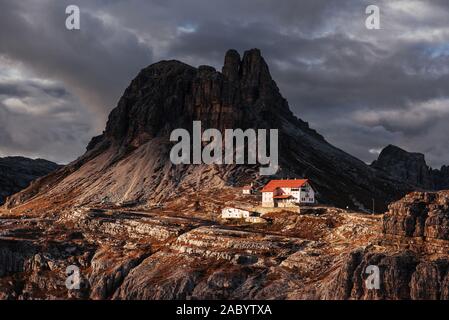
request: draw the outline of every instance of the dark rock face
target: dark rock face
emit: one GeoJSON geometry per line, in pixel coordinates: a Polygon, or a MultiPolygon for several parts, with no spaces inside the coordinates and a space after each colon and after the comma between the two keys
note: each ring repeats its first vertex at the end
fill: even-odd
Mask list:
{"type": "Polygon", "coordinates": [[[429,168],[425,160],[425,156],[420,153],[411,153],[393,145],[389,145],[383,149],[379,156],[379,158],[371,164],[372,167],[385,172],[396,179],[426,190],[443,190],[449,188],[449,167],[443,166],[441,170],[429,168]]]}
{"type": "Polygon", "coordinates": [[[324,297],[328,299],[339,299],[374,300],[383,299],[398,300],[411,298],[409,286],[417,264],[417,260],[413,253],[407,251],[400,253],[391,255],[380,253],[372,253],[368,251],[359,250],[351,254],[336,276],[335,287],[333,286],[327,291],[329,295],[324,297]],[[380,276],[380,289],[368,289],[365,282],[368,275],[366,272],[368,266],[379,266],[380,276]]]}
{"type": "Polygon", "coordinates": [[[423,193],[417,192],[409,194],[403,199],[390,205],[389,210],[383,217],[383,235],[378,244],[381,248],[368,247],[354,251],[349,255],[323,296],[327,298],[338,299],[449,299],[449,191],[443,191],[436,193],[423,193]],[[368,289],[365,283],[367,267],[371,265],[378,266],[380,271],[380,289],[368,289]]]}
{"type": "Polygon", "coordinates": [[[412,277],[410,283],[410,296],[412,299],[429,300],[439,300],[437,299],[445,300],[449,299],[449,274],[448,269],[449,263],[449,259],[437,259],[439,260],[428,262],[423,262],[418,265],[415,272],[412,277]]]}
{"type": "Polygon", "coordinates": [[[47,193],[47,186],[60,195],[71,193],[79,194],[81,203],[97,203],[105,199],[111,199],[116,202],[130,202],[137,201],[145,203],[165,201],[164,196],[174,198],[165,190],[172,190],[175,195],[178,188],[191,189],[193,180],[202,175],[199,167],[172,166],[168,158],[169,134],[175,128],[192,129],[192,120],[202,120],[202,129],[211,128],[225,129],[230,128],[279,129],[279,161],[280,169],[275,177],[261,177],[247,170],[249,166],[223,166],[213,167],[218,172],[202,183],[201,187],[208,190],[217,186],[216,180],[221,179],[221,186],[233,186],[243,179],[259,180],[263,183],[266,179],[292,177],[306,177],[312,180],[318,192],[319,201],[356,209],[372,208],[373,198],[376,204],[376,211],[382,212],[388,203],[398,199],[414,187],[406,183],[397,181],[385,173],[370,167],[361,161],[332,146],[306,123],[293,115],[270,74],[267,64],[257,48],[244,52],[243,59],[234,49],[227,52],[222,72],[206,66],[195,68],[178,61],[161,61],[142,70],[126,90],[115,109],[111,113],[104,132],[89,143],[86,154],[57,174],[43,180],[37,185],[12,198],[7,205],[11,207],[29,200],[31,195],[47,193]],[[127,166],[128,175],[134,179],[125,179],[119,176],[117,168],[127,166]],[[96,169],[83,172],[78,169],[87,166],[96,169]],[[144,162],[149,164],[144,171],[137,171],[144,166],[144,162]],[[58,183],[70,180],[70,184],[58,183]]]}
{"type": "Polygon", "coordinates": [[[60,166],[52,162],[40,159],[34,160],[21,157],[6,157],[4,158],[0,158],[0,205],[4,202],[5,198],[27,187],[31,182],[39,177],[46,175],[55,170],[60,166]]]}
{"type": "Polygon", "coordinates": [[[411,153],[392,145],[390,145],[385,148],[381,152],[378,159],[372,163],[372,167],[382,170],[386,172],[397,179],[425,189],[433,189],[434,185],[433,182],[431,169],[427,166],[424,155],[419,153],[411,153]]]}
{"type": "Polygon", "coordinates": [[[387,235],[391,235],[409,237],[421,237],[428,241],[432,239],[443,240],[449,240],[449,193],[444,191],[437,193],[412,193],[408,195],[400,201],[394,203],[389,206],[389,212],[384,216],[383,225],[383,232],[387,235]]]}
{"type": "Polygon", "coordinates": [[[434,188],[437,190],[448,190],[449,188],[449,166],[442,166],[440,170],[436,169],[432,169],[432,175],[434,183],[434,188]]]}
{"type": "Polygon", "coordinates": [[[330,287],[325,290],[326,294],[320,297],[327,299],[384,300],[408,300],[412,299],[421,300],[447,300],[449,289],[449,273],[448,271],[449,259],[445,258],[441,258],[434,260],[422,260],[417,253],[412,251],[406,251],[394,253],[374,253],[367,251],[357,251],[349,256],[345,263],[336,276],[330,287]],[[380,285],[379,289],[370,289],[366,286],[365,282],[368,276],[366,272],[368,266],[375,265],[379,267],[380,273],[379,281],[380,285]]]}
{"type": "MultiPolygon", "coordinates": [[[[272,128],[280,126],[279,116],[272,118],[264,116],[264,112],[269,112],[270,116],[278,114],[291,116],[286,100],[282,98],[276,85],[272,79],[266,63],[257,48],[246,52],[242,60],[236,50],[231,50],[226,54],[223,74],[208,66],[202,66],[195,68],[178,61],[162,61],[143,69],[126,90],[117,107],[111,113],[102,140],[107,140],[124,145],[138,146],[150,139],[168,135],[173,129],[180,128],[190,129],[194,120],[201,120],[203,128],[216,128],[222,130],[229,128],[254,128],[263,127],[272,128]]],[[[101,140],[97,138],[97,143],[101,140]]]]}

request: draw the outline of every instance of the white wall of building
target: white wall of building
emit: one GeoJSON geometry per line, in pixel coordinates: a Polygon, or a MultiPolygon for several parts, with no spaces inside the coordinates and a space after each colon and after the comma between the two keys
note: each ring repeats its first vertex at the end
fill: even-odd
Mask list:
{"type": "Polygon", "coordinates": [[[300,199],[300,203],[315,203],[315,193],[311,186],[308,184],[307,184],[302,187],[301,186],[300,196],[299,201],[300,199]]]}
{"type": "Polygon", "coordinates": [[[266,206],[271,207],[274,205],[273,200],[273,192],[262,192],[262,206],[266,206]]]}
{"type": "Polygon", "coordinates": [[[247,218],[250,216],[250,212],[246,210],[235,208],[224,208],[223,210],[222,208],[222,213],[221,217],[225,219],[236,219],[247,218]]]}

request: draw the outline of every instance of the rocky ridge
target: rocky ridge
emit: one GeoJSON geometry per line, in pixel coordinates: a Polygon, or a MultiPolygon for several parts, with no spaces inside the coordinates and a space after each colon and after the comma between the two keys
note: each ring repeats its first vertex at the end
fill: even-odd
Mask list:
{"type": "Polygon", "coordinates": [[[372,167],[385,172],[396,179],[409,183],[419,188],[426,190],[442,190],[449,189],[449,168],[443,165],[441,169],[433,169],[427,165],[424,155],[420,153],[411,153],[393,145],[389,145],[382,150],[377,160],[376,160],[370,165],[372,167]]]}
{"type": "Polygon", "coordinates": [[[357,249],[349,254],[339,271],[334,275],[327,288],[321,297],[331,299],[420,299],[445,300],[449,299],[449,191],[443,191],[436,193],[425,193],[417,192],[409,194],[403,199],[390,205],[389,210],[383,217],[382,228],[382,236],[370,246],[357,249]],[[369,265],[378,266],[380,271],[380,288],[375,290],[366,288],[365,281],[368,276],[365,271],[369,265]]]}
{"type": "Polygon", "coordinates": [[[40,177],[44,176],[60,167],[55,163],[46,160],[40,159],[35,160],[22,157],[5,157],[0,159],[0,206],[5,201],[6,197],[10,196],[29,186],[32,181],[40,177]]]}

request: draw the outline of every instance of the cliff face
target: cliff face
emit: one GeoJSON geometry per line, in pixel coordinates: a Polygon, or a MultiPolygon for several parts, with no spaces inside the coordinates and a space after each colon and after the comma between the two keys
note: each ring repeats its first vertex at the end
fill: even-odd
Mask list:
{"type": "MultiPolygon", "coordinates": [[[[104,140],[125,145],[139,146],[149,139],[167,136],[173,129],[180,128],[190,129],[194,120],[201,120],[204,128],[216,128],[222,131],[227,128],[242,128],[277,127],[281,126],[280,119],[284,116],[292,116],[285,99],[281,96],[277,87],[259,50],[255,49],[245,52],[242,60],[235,50],[227,51],[222,73],[209,66],[202,66],[195,68],[177,61],[162,61],[143,69],[126,90],[117,107],[111,112],[104,135],[96,141],[104,140]]],[[[308,127],[303,123],[303,128],[308,127]]]]}
{"type": "Polygon", "coordinates": [[[3,158],[0,158],[0,204],[3,204],[5,198],[27,187],[31,182],[39,177],[44,176],[57,169],[59,166],[52,162],[41,159],[37,159],[35,160],[22,157],[7,157],[3,158]]]}
{"type": "Polygon", "coordinates": [[[420,153],[411,153],[393,145],[389,145],[383,149],[378,158],[378,159],[371,164],[372,167],[385,172],[396,179],[410,184],[422,189],[429,190],[441,190],[449,188],[449,172],[448,167],[444,166],[440,170],[430,168],[425,161],[425,156],[420,153]]]}
{"type": "Polygon", "coordinates": [[[413,185],[426,189],[433,189],[433,181],[431,171],[431,169],[427,166],[424,155],[419,153],[411,153],[392,145],[390,145],[385,148],[381,152],[378,159],[372,163],[372,167],[385,171],[392,176],[399,180],[408,182],[413,185]]]}
{"type": "Polygon", "coordinates": [[[449,166],[442,166],[441,169],[434,169],[432,170],[432,174],[434,181],[434,186],[436,190],[445,190],[449,189],[449,166]]]}
{"type": "Polygon", "coordinates": [[[382,230],[382,236],[370,246],[361,248],[349,254],[339,271],[324,292],[323,297],[334,299],[440,299],[445,300],[449,299],[449,191],[442,191],[437,193],[425,193],[417,192],[409,194],[403,199],[390,205],[389,210],[383,217],[382,230]],[[380,288],[376,290],[367,288],[365,281],[367,277],[366,270],[369,265],[378,266],[380,271],[380,288]]]}
{"type": "Polygon", "coordinates": [[[386,235],[410,237],[420,238],[424,241],[437,240],[449,240],[449,191],[435,193],[411,193],[399,202],[394,203],[389,206],[389,211],[384,218],[383,231],[386,235]]]}
{"type": "Polygon", "coordinates": [[[216,128],[222,130],[228,128],[262,128],[279,130],[279,154],[280,168],[276,177],[306,177],[312,180],[319,193],[319,201],[343,207],[371,208],[374,198],[377,211],[382,211],[389,202],[398,198],[413,187],[406,182],[400,182],[382,172],[368,166],[361,161],[332,146],[306,123],[293,115],[270,74],[269,69],[259,50],[253,49],[244,53],[243,58],[234,50],[227,51],[222,73],[209,66],[192,67],[178,61],[161,61],[142,70],[127,89],[110,116],[103,134],[92,139],[87,148],[87,152],[75,162],[7,201],[8,208],[25,203],[36,208],[57,198],[60,205],[134,202],[143,205],[156,204],[173,200],[191,191],[192,193],[242,185],[250,181],[264,182],[271,177],[258,176],[257,166],[234,165],[218,166],[195,165],[172,165],[168,156],[172,144],[168,138],[171,131],[176,128],[192,129],[192,121],[201,120],[203,129],[216,128]]]}

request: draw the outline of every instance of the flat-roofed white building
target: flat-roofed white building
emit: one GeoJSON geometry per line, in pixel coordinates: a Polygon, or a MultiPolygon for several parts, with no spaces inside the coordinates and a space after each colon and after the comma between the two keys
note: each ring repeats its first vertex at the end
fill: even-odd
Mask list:
{"type": "Polygon", "coordinates": [[[224,219],[241,219],[248,218],[250,215],[250,211],[249,211],[242,209],[228,207],[223,209],[222,208],[222,212],[221,217],[224,219]]]}

